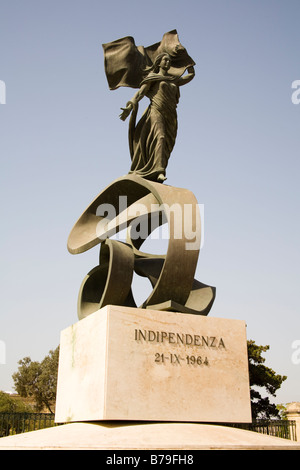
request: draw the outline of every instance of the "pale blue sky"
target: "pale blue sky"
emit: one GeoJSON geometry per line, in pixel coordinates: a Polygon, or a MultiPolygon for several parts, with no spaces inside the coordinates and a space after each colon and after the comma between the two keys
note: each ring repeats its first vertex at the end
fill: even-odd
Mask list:
{"type": "Polygon", "coordinates": [[[66,249],[67,238],[75,221],[95,196],[115,179],[129,171],[130,161],[127,140],[127,124],[118,119],[119,110],[132,96],[133,90],[125,88],[110,92],[104,72],[102,44],[129,35],[134,37],[137,45],[149,45],[159,41],[165,32],[177,29],[181,41],[196,62],[196,77],[182,92],[178,110],[179,130],[176,145],[167,168],[168,184],[190,189],[205,208],[205,243],[199,259],[197,279],[217,287],[217,296],[211,316],[246,320],[248,338],[270,346],[265,363],[288,378],[277,395],[276,402],[300,401],[300,365],[292,363],[292,342],[300,339],[299,283],[300,264],[299,249],[299,148],[300,106],[291,103],[292,82],[300,78],[299,56],[300,30],[299,26],[300,4],[298,0],[168,0],[103,2],[99,0],[0,0],[0,79],[6,83],[6,105],[0,105],[1,203],[1,285],[0,341],[6,345],[6,364],[0,364],[0,390],[12,390],[11,374],[17,370],[17,361],[26,356],[38,361],[58,345],[60,331],[77,321],[76,302],[81,281],[88,271],[97,264],[98,247],[78,256],[71,256],[66,249]]]}

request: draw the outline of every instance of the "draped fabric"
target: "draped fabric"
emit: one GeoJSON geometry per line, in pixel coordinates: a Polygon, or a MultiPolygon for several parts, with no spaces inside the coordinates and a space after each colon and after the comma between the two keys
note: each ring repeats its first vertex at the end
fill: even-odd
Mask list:
{"type": "Polygon", "coordinates": [[[129,130],[129,145],[132,162],[130,172],[151,180],[156,181],[159,174],[165,175],[165,171],[168,164],[169,158],[175,143],[177,132],[177,106],[179,99],[179,88],[176,83],[176,79],[172,79],[154,74],[146,80],[150,85],[147,95],[150,100],[150,104],[136,126],[136,117],[138,109],[137,103],[134,105],[134,109],[130,119],[129,130]]]}
{"type": "Polygon", "coordinates": [[[105,63],[105,71],[109,87],[112,90],[124,86],[135,88],[139,88],[144,76],[144,69],[152,65],[157,55],[163,52],[167,52],[171,57],[172,61],[172,65],[169,71],[171,75],[181,76],[188,67],[195,65],[194,61],[188,54],[185,48],[180,44],[177,32],[178,31],[175,30],[165,33],[161,41],[148,47],[136,46],[134,38],[130,36],[119,39],[109,43],[103,44],[104,57],[105,63]]]}

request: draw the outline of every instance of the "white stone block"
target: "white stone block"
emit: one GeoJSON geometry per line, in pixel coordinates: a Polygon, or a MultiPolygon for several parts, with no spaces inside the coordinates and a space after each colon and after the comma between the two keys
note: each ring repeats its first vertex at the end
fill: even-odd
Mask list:
{"type": "Polygon", "coordinates": [[[63,331],[61,336],[56,412],[55,422],[118,420],[210,422],[251,422],[250,394],[247,351],[246,326],[244,321],[170,312],[112,306],[107,306],[92,314],[63,331]]]}

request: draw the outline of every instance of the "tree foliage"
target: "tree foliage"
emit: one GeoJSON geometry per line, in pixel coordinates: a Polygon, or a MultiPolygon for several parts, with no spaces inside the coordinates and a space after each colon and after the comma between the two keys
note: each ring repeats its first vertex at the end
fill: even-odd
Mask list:
{"type": "Polygon", "coordinates": [[[18,401],[7,393],[0,391],[0,413],[8,413],[23,412],[27,412],[32,411],[31,407],[27,405],[20,401],[18,401]]]}
{"type": "Polygon", "coordinates": [[[59,346],[55,350],[51,350],[48,355],[41,362],[31,361],[30,357],[25,357],[17,363],[20,365],[17,372],[13,374],[14,386],[18,394],[23,397],[32,397],[35,401],[35,406],[37,411],[41,411],[45,407],[52,413],[54,412],[53,408],[55,404],[57,379],[58,366],[59,346]]]}
{"type": "Polygon", "coordinates": [[[2,414],[0,422],[0,437],[7,436],[13,430],[16,432],[20,432],[18,430],[20,422],[17,420],[10,420],[11,413],[20,413],[31,412],[33,411],[31,407],[7,393],[0,391],[0,413],[2,414]]]}
{"type": "Polygon", "coordinates": [[[268,396],[263,397],[261,394],[261,389],[265,389],[266,393],[275,397],[278,389],[287,378],[288,377],[277,374],[270,368],[264,365],[266,359],[261,355],[265,352],[269,350],[269,346],[257,346],[253,340],[248,340],[248,347],[249,374],[250,382],[250,390],[252,414],[253,419],[268,419],[277,417],[278,419],[280,413],[275,404],[271,403],[268,396]]]}

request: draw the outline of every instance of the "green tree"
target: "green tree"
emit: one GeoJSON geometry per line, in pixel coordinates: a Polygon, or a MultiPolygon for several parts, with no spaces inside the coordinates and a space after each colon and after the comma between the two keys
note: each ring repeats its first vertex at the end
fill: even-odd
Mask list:
{"type": "Polygon", "coordinates": [[[282,376],[276,373],[270,368],[264,365],[266,359],[261,355],[265,352],[269,350],[269,346],[257,346],[253,340],[247,341],[248,347],[248,352],[249,370],[250,386],[251,406],[253,419],[263,419],[278,418],[280,415],[280,411],[276,406],[276,405],[270,402],[269,396],[263,397],[259,391],[264,388],[268,395],[276,396],[276,392],[287,378],[286,376],[282,376]]]}
{"type": "Polygon", "coordinates": [[[18,420],[11,419],[11,413],[20,413],[31,412],[32,408],[28,405],[24,404],[22,401],[18,400],[6,393],[0,390],[0,411],[1,415],[0,426],[0,437],[9,435],[12,430],[16,431],[18,430],[19,422],[18,420]]]}
{"type": "Polygon", "coordinates": [[[55,350],[51,350],[48,355],[41,362],[31,361],[30,357],[25,357],[17,363],[20,365],[17,372],[13,374],[14,386],[18,394],[22,397],[32,397],[35,401],[35,407],[37,411],[41,411],[45,407],[52,413],[54,412],[53,407],[55,403],[58,366],[59,346],[55,350]]]}
{"type": "Polygon", "coordinates": [[[31,407],[27,405],[20,401],[15,400],[15,399],[8,394],[2,391],[0,391],[0,413],[4,413],[23,412],[27,412],[31,411],[31,407]]]}
{"type": "Polygon", "coordinates": [[[13,412],[15,411],[15,407],[16,405],[13,399],[7,393],[0,391],[0,411],[1,413],[6,412],[13,412]]]}

